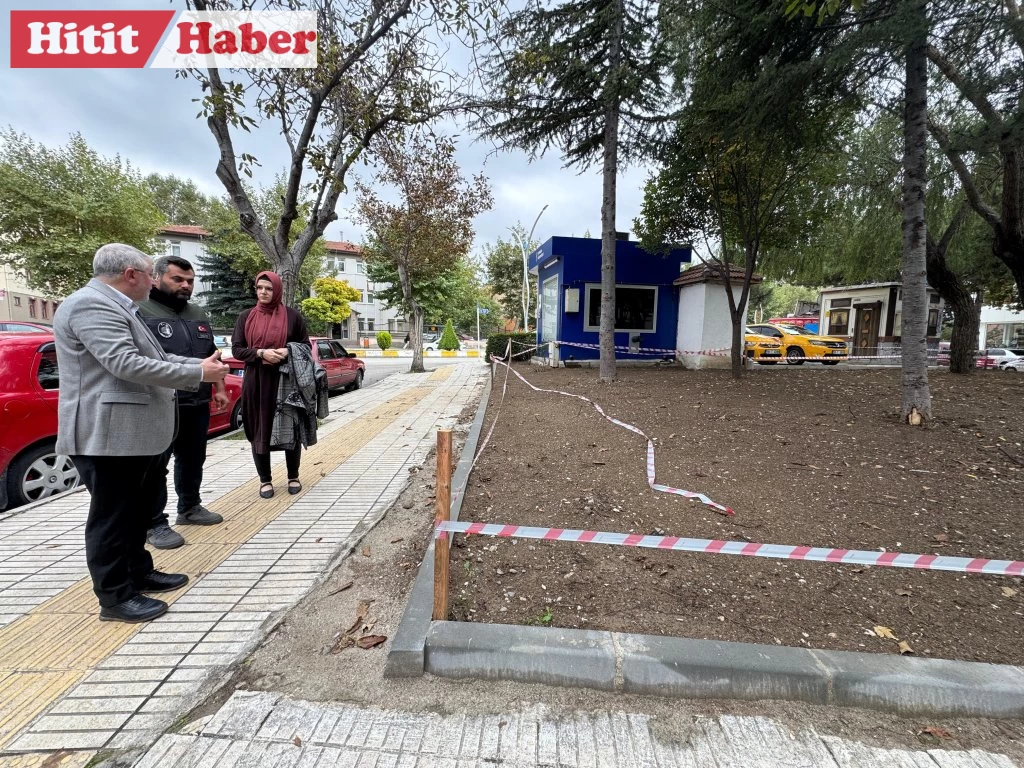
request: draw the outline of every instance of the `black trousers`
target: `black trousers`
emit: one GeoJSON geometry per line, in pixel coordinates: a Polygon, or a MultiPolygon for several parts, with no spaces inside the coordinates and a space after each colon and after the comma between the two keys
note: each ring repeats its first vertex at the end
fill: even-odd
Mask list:
{"type": "MultiPolygon", "coordinates": [[[[177,433],[173,442],[161,457],[161,474],[165,479],[171,455],[175,457],[174,484],[177,497],[177,511],[180,515],[201,503],[200,491],[207,448],[207,435],[210,418],[209,402],[191,405],[179,405],[177,411],[177,433]]],[[[165,509],[168,498],[165,480],[158,498],[155,514],[149,526],[168,525],[169,519],[165,509]]]]}
{"type": "Polygon", "coordinates": [[[158,500],[158,490],[165,482],[165,474],[160,469],[161,455],[151,456],[72,456],[73,460],[92,498],[85,530],[86,558],[95,593],[101,606],[109,607],[129,599],[138,593],[136,585],[155,569],[152,558],[145,546],[147,529],[158,500]]]}
{"type": "MultiPolygon", "coordinates": [[[[261,483],[270,483],[272,479],[270,453],[257,453],[254,447],[253,452],[254,461],[261,483]]],[[[292,449],[284,451],[285,455],[287,471],[287,477],[290,479],[297,479],[299,473],[301,457],[301,445],[292,449]]]]}

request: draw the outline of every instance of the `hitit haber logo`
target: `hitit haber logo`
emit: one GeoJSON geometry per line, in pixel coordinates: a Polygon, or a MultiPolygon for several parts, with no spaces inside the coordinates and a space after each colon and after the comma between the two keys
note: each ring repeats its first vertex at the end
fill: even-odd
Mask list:
{"type": "Polygon", "coordinates": [[[317,29],[315,12],[186,12],[164,11],[19,11],[10,11],[12,68],[142,68],[148,66],[152,68],[311,68],[317,66],[317,29]]]}

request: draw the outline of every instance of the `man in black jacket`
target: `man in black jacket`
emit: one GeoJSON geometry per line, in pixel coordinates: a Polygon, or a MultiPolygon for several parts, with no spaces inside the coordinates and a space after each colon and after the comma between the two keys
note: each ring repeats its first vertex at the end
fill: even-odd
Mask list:
{"type": "MultiPolygon", "coordinates": [[[[195,273],[190,262],[178,256],[165,256],[155,259],[155,284],[148,300],[141,302],[139,306],[142,317],[161,345],[165,352],[200,359],[207,358],[216,351],[210,320],[201,309],[188,302],[194,289],[195,273]]],[[[209,426],[211,396],[218,409],[226,408],[230,401],[222,381],[212,387],[204,383],[197,392],[177,391],[178,427],[174,441],[162,457],[162,469],[165,474],[171,455],[175,457],[174,483],[178,497],[176,525],[213,525],[221,522],[224,518],[202,506],[200,492],[206,455],[207,434],[209,426]]],[[[164,499],[157,507],[162,511],[150,522],[147,538],[149,545],[161,549],[172,549],[184,545],[184,538],[170,527],[166,511],[166,484],[163,485],[164,499]]]]}

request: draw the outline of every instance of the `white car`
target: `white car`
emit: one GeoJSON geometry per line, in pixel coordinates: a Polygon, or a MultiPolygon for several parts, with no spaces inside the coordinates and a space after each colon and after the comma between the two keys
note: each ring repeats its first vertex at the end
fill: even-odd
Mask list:
{"type": "MultiPolygon", "coordinates": [[[[1011,372],[1024,372],[1024,349],[1005,349],[1007,359],[998,359],[998,365],[1000,370],[1011,372]]],[[[994,350],[987,350],[991,352],[994,350]]]]}
{"type": "Polygon", "coordinates": [[[435,334],[425,334],[423,338],[423,349],[428,350],[437,351],[440,337],[435,334]]]}

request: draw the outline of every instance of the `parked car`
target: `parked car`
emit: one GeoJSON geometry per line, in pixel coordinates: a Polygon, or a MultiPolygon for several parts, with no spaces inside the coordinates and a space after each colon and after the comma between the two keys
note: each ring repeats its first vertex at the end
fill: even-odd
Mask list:
{"type": "Polygon", "coordinates": [[[951,342],[945,341],[940,341],[936,358],[936,364],[942,366],[950,366],[951,358],[950,352],[951,348],[951,342]]]}
{"type": "Polygon", "coordinates": [[[754,332],[748,328],[745,334],[745,351],[746,357],[762,365],[774,365],[782,358],[781,343],[774,338],[754,332]]]}
{"type": "Polygon", "coordinates": [[[849,357],[846,340],[840,337],[819,335],[796,326],[777,324],[757,324],[749,326],[749,331],[776,339],[781,345],[783,353],[791,364],[799,365],[805,362],[805,358],[819,358],[814,362],[821,362],[825,365],[835,365],[849,357]]]}
{"type": "Polygon", "coordinates": [[[15,321],[0,321],[0,332],[19,333],[52,333],[51,327],[29,322],[15,321]]]}
{"type": "Polygon", "coordinates": [[[423,350],[431,350],[435,351],[439,349],[438,345],[440,339],[440,335],[435,333],[427,333],[423,335],[423,350]]]}
{"type": "Polygon", "coordinates": [[[979,353],[976,359],[976,367],[980,369],[1002,369],[1009,364],[1013,363],[1015,371],[1017,363],[1022,362],[1021,357],[1014,350],[1005,348],[987,348],[981,353],[979,353]]]}
{"type": "MultiPolygon", "coordinates": [[[[79,483],[79,473],[69,457],[56,454],[54,448],[57,430],[57,410],[59,375],[53,336],[32,332],[20,334],[0,334],[0,509],[22,505],[76,487],[79,483]]],[[[229,374],[225,380],[231,403],[218,412],[212,402],[209,434],[215,434],[241,425],[240,409],[241,379],[229,374]]]]}
{"type": "MultiPolygon", "coordinates": [[[[310,337],[314,359],[324,368],[327,374],[329,390],[341,390],[347,391],[361,388],[365,375],[365,362],[353,353],[347,351],[339,341],[322,337],[310,337]]],[[[233,357],[223,357],[223,361],[228,364],[230,372],[240,377],[244,375],[244,363],[233,357]]]]}

